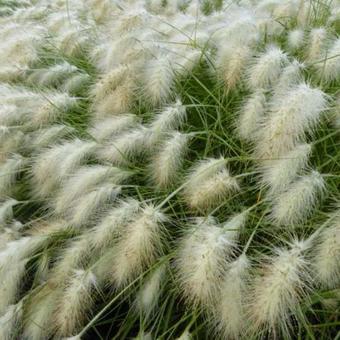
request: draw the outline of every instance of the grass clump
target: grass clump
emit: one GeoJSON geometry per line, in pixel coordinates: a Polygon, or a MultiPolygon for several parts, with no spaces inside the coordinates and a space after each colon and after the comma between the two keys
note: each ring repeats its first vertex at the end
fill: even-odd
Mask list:
{"type": "Polygon", "coordinates": [[[303,1],[143,0],[119,1],[93,0],[84,1],[2,0],[0,6],[0,337],[5,340],[92,339],[338,339],[340,288],[340,153],[339,149],[340,83],[339,4],[335,1],[303,1]]]}

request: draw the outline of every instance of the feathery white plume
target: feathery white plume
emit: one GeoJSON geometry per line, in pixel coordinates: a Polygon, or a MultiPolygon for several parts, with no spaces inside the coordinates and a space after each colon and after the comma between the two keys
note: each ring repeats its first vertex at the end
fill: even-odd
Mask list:
{"type": "Polygon", "coordinates": [[[0,239],[0,251],[2,251],[6,246],[9,242],[19,239],[21,235],[20,234],[18,231],[20,229],[19,225],[17,226],[18,223],[21,223],[16,221],[14,223],[6,228],[1,228],[0,239]]]}
{"type": "Polygon", "coordinates": [[[216,308],[214,311],[215,318],[217,321],[218,332],[222,334],[225,339],[239,339],[242,334],[244,334],[245,321],[245,314],[244,305],[249,273],[250,263],[246,255],[242,254],[239,258],[228,264],[228,268],[226,272],[218,295],[216,308]]]}
{"type": "Polygon", "coordinates": [[[251,50],[247,46],[243,46],[238,44],[232,44],[226,45],[219,49],[216,62],[217,74],[221,79],[224,83],[227,89],[230,90],[234,89],[238,82],[240,81],[242,73],[246,65],[250,58],[251,54],[251,50]]]}
{"type": "Polygon", "coordinates": [[[262,128],[258,131],[257,142],[255,148],[255,157],[265,160],[275,159],[292,150],[300,141],[304,139],[306,130],[310,133],[319,121],[321,113],[325,110],[327,102],[327,97],[322,91],[316,88],[312,88],[308,85],[303,83],[293,87],[284,95],[273,102],[268,118],[263,121],[262,128]]]}
{"type": "Polygon", "coordinates": [[[24,114],[16,109],[16,106],[11,104],[7,104],[3,103],[5,104],[0,104],[0,124],[4,126],[10,126],[20,122],[20,120],[23,120],[24,114]]]}
{"type": "Polygon", "coordinates": [[[56,122],[58,118],[64,115],[68,110],[77,105],[77,98],[71,97],[65,93],[46,93],[44,99],[44,104],[38,107],[34,113],[33,112],[31,124],[35,127],[39,127],[51,123],[56,122]]]}
{"type": "Polygon", "coordinates": [[[91,271],[85,271],[80,269],[75,271],[68,281],[66,287],[63,292],[58,301],[58,305],[55,316],[55,325],[57,332],[60,336],[70,336],[77,333],[85,320],[88,312],[94,302],[93,293],[98,290],[97,283],[97,279],[91,271]]]}
{"type": "Polygon", "coordinates": [[[110,204],[114,201],[121,192],[121,188],[112,184],[113,183],[107,182],[109,183],[103,183],[97,186],[92,190],[79,198],[74,200],[63,214],[69,222],[71,226],[78,228],[87,225],[91,224],[97,220],[98,215],[108,209],[110,204]]]}
{"type": "Polygon", "coordinates": [[[63,125],[52,125],[52,126],[34,131],[30,136],[30,145],[29,147],[35,151],[39,151],[43,148],[55,143],[70,134],[75,130],[69,126],[63,125]]]}
{"type": "Polygon", "coordinates": [[[218,206],[225,199],[229,197],[240,189],[237,180],[231,176],[229,171],[226,166],[226,162],[224,158],[216,159],[211,159],[213,158],[199,161],[191,170],[187,178],[186,184],[183,190],[183,193],[186,201],[191,208],[202,210],[206,210],[218,206]]]}
{"type": "Polygon", "coordinates": [[[64,53],[67,57],[80,57],[86,49],[89,43],[89,35],[85,35],[79,27],[73,26],[68,25],[68,26],[62,28],[59,33],[55,40],[57,48],[64,53]]]}
{"type": "Polygon", "coordinates": [[[129,70],[127,66],[120,66],[105,74],[95,85],[92,91],[92,93],[95,102],[99,102],[103,100],[108,96],[113,93],[116,88],[123,83],[124,79],[128,76],[129,70]]]}
{"type": "Polygon", "coordinates": [[[340,280],[340,216],[338,211],[337,214],[331,222],[330,226],[322,230],[320,235],[318,241],[314,254],[312,263],[315,272],[315,276],[318,282],[325,288],[332,289],[338,287],[340,280]]]}
{"type": "Polygon", "coordinates": [[[11,156],[11,154],[16,153],[21,153],[25,147],[25,135],[22,131],[18,130],[13,130],[9,128],[5,127],[1,127],[0,130],[0,163],[1,163],[11,156]]]}
{"type": "Polygon", "coordinates": [[[0,316],[9,305],[15,303],[20,288],[25,274],[26,265],[31,256],[44,244],[46,237],[42,236],[37,236],[35,237],[23,237],[17,240],[8,242],[1,250],[0,255],[0,316]]]}
{"type": "Polygon", "coordinates": [[[336,39],[333,44],[330,48],[326,55],[324,55],[325,60],[317,64],[319,75],[327,81],[330,82],[339,80],[340,76],[340,38],[336,39]]]}
{"type": "Polygon", "coordinates": [[[9,199],[5,201],[0,203],[0,226],[4,225],[10,220],[13,218],[13,206],[15,206],[19,202],[14,199],[9,199]]]}
{"type": "Polygon", "coordinates": [[[177,56],[175,60],[174,66],[177,74],[181,74],[179,75],[184,76],[190,75],[190,74],[193,70],[199,63],[204,57],[201,50],[197,49],[187,48],[181,56],[177,56]]]}
{"type": "Polygon", "coordinates": [[[109,94],[103,99],[95,103],[95,107],[94,107],[96,118],[100,119],[107,116],[129,112],[131,108],[134,94],[135,84],[134,79],[126,78],[123,83],[117,86],[113,92],[109,94]]]}
{"type": "Polygon", "coordinates": [[[18,337],[19,335],[20,325],[22,317],[23,312],[22,307],[22,302],[17,303],[19,304],[9,306],[6,311],[4,315],[0,318],[0,338],[3,340],[12,340],[18,337]]]}
{"type": "Polygon", "coordinates": [[[15,303],[22,283],[23,282],[27,260],[21,260],[13,263],[10,267],[7,263],[7,268],[5,276],[3,272],[4,268],[1,268],[0,295],[0,316],[3,315],[6,310],[10,305],[15,303]]]}
{"type": "Polygon", "coordinates": [[[145,96],[152,105],[156,106],[163,103],[170,97],[174,81],[175,76],[172,65],[168,58],[164,56],[160,56],[156,58],[151,60],[146,64],[143,76],[144,94],[145,96]]]}
{"type": "Polygon", "coordinates": [[[68,337],[64,337],[63,340],[81,340],[81,335],[79,334],[74,336],[68,337]]]}
{"type": "Polygon", "coordinates": [[[105,182],[109,182],[113,184],[121,184],[130,174],[128,171],[114,167],[99,165],[94,165],[90,166],[85,166],[80,168],[75,172],[68,179],[63,182],[60,190],[57,194],[55,199],[54,210],[57,214],[62,214],[70,206],[75,202],[80,199],[86,194],[92,191],[98,185],[105,182]]]}
{"type": "Polygon", "coordinates": [[[11,266],[14,262],[23,260],[32,255],[46,240],[46,235],[39,235],[37,236],[31,236],[23,237],[18,240],[13,241],[8,243],[5,249],[1,251],[0,262],[0,275],[6,273],[6,266],[11,266]]]}
{"type": "Polygon", "coordinates": [[[305,67],[304,64],[300,63],[298,60],[294,59],[293,61],[288,64],[284,67],[280,76],[274,88],[272,101],[275,101],[275,98],[280,98],[280,96],[282,96],[294,86],[298,85],[303,79],[302,75],[302,71],[305,67]]]}
{"type": "MultiPolygon", "coordinates": [[[[13,21],[7,25],[2,22],[0,34],[1,40],[1,48],[2,52],[0,58],[0,78],[4,81],[10,81],[17,80],[21,76],[31,63],[35,62],[38,58],[37,48],[41,46],[46,30],[35,22],[19,20],[14,19],[15,15],[7,17],[13,21]]],[[[2,19],[6,17],[1,17],[2,19]]]]}
{"type": "Polygon", "coordinates": [[[271,196],[275,194],[279,194],[285,190],[289,184],[295,180],[299,172],[306,167],[311,150],[311,144],[299,144],[291,151],[286,154],[282,155],[279,159],[275,159],[269,162],[266,162],[261,169],[262,174],[261,177],[261,181],[264,185],[268,186],[269,192],[267,193],[271,196]]]}
{"type": "Polygon", "coordinates": [[[257,131],[264,116],[265,111],[266,99],[263,90],[257,90],[247,98],[242,107],[239,113],[239,116],[237,130],[240,137],[246,140],[254,140],[257,131]]]}
{"type": "Polygon", "coordinates": [[[285,22],[290,23],[291,18],[295,18],[297,16],[297,12],[299,8],[298,4],[294,1],[288,1],[286,2],[277,2],[277,3],[273,11],[273,17],[281,22],[285,22]]]}
{"type": "Polygon", "coordinates": [[[190,332],[188,331],[190,330],[186,330],[177,338],[175,339],[178,340],[192,340],[192,336],[190,332]]]}
{"type": "Polygon", "coordinates": [[[163,250],[163,224],[166,220],[166,216],[152,205],[146,205],[136,217],[136,219],[125,227],[125,230],[121,233],[121,237],[117,242],[114,252],[115,254],[111,265],[112,267],[112,279],[118,287],[124,285],[141,274],[146,267],[151,265],[156,260],[157,256],[162,254],[163,250]]]}
{"type": "Polygon", "coordinates": [[[274,83],[279,77],[283,67],[285,66],[288,60],[286,55],[280,48],[273,46],[267,47],[267,51],[254,60],[254,64],[249,68],[248,75],[248,85],[251,89],[255,90],[261,88],[265,89],[269,86],[274,84],[274,83]]]}
{"type": "Polygon", "coordinates": [[[180,287],[184,296],[188,302],[196,305],[200,304],[204,307],[208,307],[215,301],[221,282],[221,278],[224,273],[226,266],[228,257],[233,250],[234,242],[229,240],[228,233],[222,228],[216,225],[216,220],[210,216],[207,218],[198,218],[196,222],[187,232],[183,238],[179,247],[175,264],[176,264],[178,278],[180,287]]]}
{"type": "Polygon", "coordinates": [[[287,43],[289,50],[293,52],[301,48],[304,43],[304,31],[301,29],[297,29],[290,31],[287,38],[287,43]]]}
{"type": "Polygon", "coordinates": [[[84,141],[76,139],[71,142],[67,142],[49,148],[45,151],[38,155],[32,167],[32,183],[34,187],[34,192],[37,197],[42,198],[48,197],[60,184],[65,177],[73,171],[92,154],[96,147],[96,143],[84,141]]]}
{"type": "Polygon", "coordinates": [[[24,316],[23,337],[30,340],[37,339],[41,339],[48,338],[52,335],[52,331],[53,325],[55,321],[53,321],[53,313],[56,307],[57,298],[61,292],[60,288],[50,282],[40,289],[39,289],[31,295],[27,302],[24,306],[24,316]]]}
{"type": "Polygon", "coordinates": [[[310,246],[309,241],[294,241],[290,249],[274,248],[275,255],[268,259],[268,263],[262,265],[261,276],[257,276],[249,292],[249,304],[248,308],[251,330],[257,335],[259,331],[263,330],[271,336],[277,336],[281,333],[285,336],[289,336],[289,332],[291,328],[291,316],[294,315],[299,307],[299,303],[306,293],[306,286],[310,279],[308,273],[307,269],[309,262],[303,254],[310,246]]]}
{"type": "Polygon", "coordinates": [[[93,127],[89,129],[89,133],[99,142],[102,142],[115,136],[136,126],[137,122],[137,116],[130,114],[124,114],[112,117],[101,120],[95,123],[93,127]]]}
{"type": "Polygon", "coordinates": [[[179,174],[179,171],[182,165],[187,149],[189,137],[187,134],[183,134],[179,132],[173,132],[168,139],[163,142],[159,147],[158,152],[154,155],[152,163],[150,164],[150,168],[152,175],[153,182],[155,183],[158,188],[166,188],[173,184],[176,180],[179,174]]]}
{"type": "Polygon", "coordinates": [[[90,81],[90,79],[91,79],[89,75],[85,73],[79,73],[81,74],[76,74],[68,79],[65,80],[61,88],[65,91],[71,94],[75,94],[82,90],[90,81]]]}
{"type": "Polygon", "coordinates": [[[313,6],[313,4],[309,2],[304,1],[300,1],[297,15],[296,19],[298,27],[306,27],[310,20],[310,14],[312,10],[313,6]]]}
{"type": "Polygon", "coordinates": [[[77,72],[77,67],[68,63],[69,62],[62,62],[64,63],[54,65],[50,67],[43,69],[37,69],[32,72],[28,78],[28,81],[42,86],[55,86],[60,84],[65,78],[70,76],[73,73],[77,72]]]}
{"type": "Polygon", "coordinates": [[[322,58],[325,47],[327,46],[328,34],[325,28],[315,28],[310,31],[308,39],[307,51],[306,56],[306,60],[310,62],[314,62],[318,61],[322,58]]]}
{"type": "MultiPolygon", "coordinates": [[[[206,45],[210,40],[216,41],[215,43],[219,45],[223,44],[223,42],[232,44],[236,46],[250,46],[255,45],[258,41],[260,37],[258,28],[256,26],[256,22],[253,16],[249,16],[248,14],[242,11],[237,14],[237,19],[228,16],[226,17],[222,12],[214,14],[212,17],[216,24],[206,28],[207,30],[211,32],[202,45],[206,45]],[[227,26],[225,20],[228,20],[227,26]]],[[[195,13],[193,16],[196,17],[195,13]]]]}
{"type": "Polygon", "coordinates": [[[243,212],[236,214],[228,219],[227,221],[223,223],[223,228],[226,233],[227,237],[230,242],[236,242],[239,237],[241,231],[245,224],[247,220],[248,212],[248,210],[243,211],[243,212]]]}
{"type": "Polygon", "coordinates": [[[133,129],[126,131],[119,135],[111,141],[104,145],[103,148],[98,151],[98,158],[114,163],[112,164],[120,165],[127,164],[142,155],[149,152],[151,147],[151,131],[142,125],[140,125],[133,129]]]}
{"type": "Polygon", "coordinates": [[[286,190],[273,199],[273,205],[271,214],[271,218],[275,224],[290,226],[294,226],[305,221],[311,214],[314,210],[317,204],[319,196],[322,194],[325,188],[325,183],[320,173],[316,171],[312,171],[310,174],[302,176],[288,186],[286,190]]]}
{"type": "Polygon", "coordinates": [[[162,264],[151,273],[146,279],[144,283],[138,292],[136,298],[136,307],[145,317],[149,317],[152,313],[157,305],[164,283],[164,278],[166,274],[167,264],[162,264]]]}
{"type": "Polygon", "coordinates": [[[117,239],[119,234],[126,225],[132,222],[135,217],[140,207],[139,202],[133,199],[128,199],[128,200],[120,202],[118,206],[113,208],[92,230],[91,235],[91,243],[93,248],[103,251],[109,246],[117,239]]]}
{"type": "Polygon", "coordinates": [[[19,155],[15,154],[4,163],[5,164],[0,165],[0,197],[6,196],[10,194],[13,186],[15,184],[16,180],[18,177],[18,175],[23,168],[25,162],[24,158],[19,155]]]}
{"type": "Polygon", "coordinates": [[[73,271],[80,267],[82,267],[86,265],[90,255],[92,254],[93,249],[91,246],[92,238],[90,237],[90,233],[84,233],[78,237],[74,238],[67,242],[65,248],[61,250],[56,263],[50,273],[50,279],[55,283],[59,285],[63,284],[67,278],[69,278],[73,271]]]}
{"type": "Polygon", "coordinates": [[[175,103],[168,106],[164,109],[160,113],[156,115],[150,124],[150,129],[153,135],[153,139],[158,139],[161,135],[170,131],[177,128],[181,127],[186,119],[186,109],[184,105],[182,105],[181,101],[177,100],[175,103]]]}

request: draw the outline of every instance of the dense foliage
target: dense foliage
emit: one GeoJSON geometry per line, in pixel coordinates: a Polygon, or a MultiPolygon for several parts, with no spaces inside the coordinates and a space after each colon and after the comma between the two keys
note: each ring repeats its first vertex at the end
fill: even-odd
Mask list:
{"type": "Polygon", "coordinates": [[[0,0],[0,339],[147,339],[338,339],[340,288],[340,143],[340,4],[338,0],[200,0],[0,0]]]}

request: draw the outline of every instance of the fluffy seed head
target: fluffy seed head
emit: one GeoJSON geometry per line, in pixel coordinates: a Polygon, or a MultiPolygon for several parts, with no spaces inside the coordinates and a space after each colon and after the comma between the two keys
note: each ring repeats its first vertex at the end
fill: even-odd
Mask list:
{"type": "Polygon", "coordinates": [[[120,66],[109,72],[104,75],[95,85],[92,91],[92,95],[94,98],[94,102],[99,102],[104,99],[108,96],[120,85],[121,85],[124,80],[127,76],[129,72],[128,68],[125,66],[120,66]]]}
{"type": "Polygon", "coordinates": [[[9,128],[5,127],[1,127],[0,130],[0,163],[4,162],[6,160],[11,157],[14,153],[19,153],[23,150],[26,145],[25,144],[25,135],[22,131],[16,130],[14,131],[9,128]]]}
{"type": "Polygon", "coordinates": [[[89,157],[96,147],[96,143],[82,141],[76,138],[74,141],[65,143],[48,148],[47,150],[38,155],[32,167],[32,182],[35,193],[36,196],[40,198],[46,198],[57,188],[65,177],[73,171],[85,160],[89,157]]]}
{"type": "Polygon", "coordinates": [[[287,42],[289,50],[293,52],[299,49],[304,43],[304,31],[301,29],[297,29],[290,31],[287,38],[287,42]]]}
{"type": "Polygon", "coordinates": [[[19,260],[11,264],[14,266],[8,266],[7,269],[6,274],[2,273],[3,268],[0,269],[1,273],[0,274],[0,315],[3,315],[6,311],[8,307],[12,304],[16,303],[16,302],[22,282],[24,278],[26,264],[28,260],[19,260]]]}
{"type": "Polygon", "coordinates": [[[207,218],[199,218],[186,234],[183,238],[179,247],[176,261],[177,273],[180,287],[185,298],[190,304],[208,307],[215,301],[217,293],[221,283],[221,278],[225,270],[228,257],[233,249],[234,243],[229,240],[227,232],[222,228],[217,226],[214,218],[211,217],[207,218]]]}
{"type": "Polygon", "coordinates": [[[273,102],[268,118],[263,120],[262,127],[258,132],[257,141],[255,147],[255,154],[256,158],[272,160],[282,156],[296,147],[299,141],[304,139],[306,130],[311,133],[319,121],[321,113],[325,110],[327,102],[327,96],[320,90],[303,83],[293,87],[288,92],[273,102]]]}
{"type": "Polygon", "coordinates": [[[23,168],[25,162],[24,158],[19,155],[15,155],[11,158],[7,159],[7,161],[1,165],[0,166],[0,197],[5,197],[10,194],[14,184],[15,184],[18,175],[23,168]]]}
{"type": "Polygon", "coordinates": [[[76,74],[71,77],[64,82],[62,86],[62,90],[67,92],[70,94],[76,94],[80,92],[83,88],[86,88],[86,86],[89,82],[91,78],[88,74],[84,73],[79,73],[81,74],[76,74]]]}
{"type": "Polygon", "coordinates": [[[239,190],[239,186],[237,180],[231,176],[225,165],[225,161],[222,157],[221,159],[209,159],[201,161],[193,168],[188,176],[183,192],[185,199],[191,208],[201,210],[208,210],[219,205],[225,199],[231,196],[231,195],[239,190]]]}
{"type": "Polygon", "coordinates": [[[60,190],[57,194],[55,199],[54,210],[56,214],[62,214],[72,203],[76,201],[86,194],[92,191],[98,185],[105,182],[109,182],[113,184],[121,184],[130,175],[127,171],[114,167],[99,165],[94,165],[92,166],[86,166],[82,167],[71,176],[67,180],[63,182],[60,190]]]}
{"type": "Polygon", "coordinates": [[[113,163],[117,165],[123,165],[135,160],[142,155],[148,152],[152,148],[151,141],[151,134],[150,130],[145,127],[141,125],[134,129],[124,132],[105,145],[100,149],[98,154],[99,158],[113,163]]]}
{"type": "Polygon", "coordinates": [[[132,222],[136,215],[140,207],[139,202],[133,199],[130,199],[125,201],[121,201],[118,206],[113,208],[93,229],[91,233],[91,243],[93,248],[101,251],[111,245],[118,237],[118,235],[126,225],[132,222]]]}
{"type": "Polygon", "coordinates": [[[272,101],[275,101],[275,98],[279,98],[284,95],[287,91],[289,91],[292,86],[295,86],[299,84],[303,79],[302,75],[302,71],[305,67],[304,64],[300,63],[298,60],[294,59],[294,60],[284,67],[280,76],[274,88],[273,98],[272,101]]]}
{"type": "Polygon", "coordinates": [[[158,188],[166,188],[174,183],[178,175],[178,173],[182,165],[184,156],[185,156],[187,149],[189,136],[185,134],[178,132],[173,132],[170,136],[165,142],[160,145],[158,153],[156,153],[150,166],[152,173],[153,182],[155,183],[158,188]]]}
{"type": "Polygon", "coordinates": [[[295,180],[299,172],[306,167],[311,150],[311,144],[299,144],[296,148],[281,157],[281,158],[266,162],[261,169],[261,181],[264,185],[268,187],[268,191],[269,197],[282,192],[286,189],[289,184],[295,180]]]}
{"type": "Polygon", "coordinates": [[[24,120],[24,115],[22,112],[18,111],[15,105],[9,104],[1,104],[0,107],[0,124],[4,126],[10,126],[20,122],[20,120],[24,120]]]}
{"type": "Polygon", "coordinates": [[[93,294],[98,288],[96,278],[91,271],[76,270],[69,280],[69,281],[58,302],[57,312],[55,316],[56,327],[59,335],[62,336],[69,336],[77,333],[85,320],[89,309],[92,305],[94,301],[93,294]]]}
{"type": "Polygon", "coordinates": [[[184,105],[182,105],[181,101],[177,100],[174,104],[167,106],[163,111],[156,115],[150,125],[151,130],[153,135],[153,138],[157,140],[161,134],[167,133],[174,129],[181,127],[184,122],[186,118],[186,109],[184,105]]]}
{"type": "Polygon", "coordinates": [[[314,62],[320,60],[322,57],[324,49],[325,48],[327,44],[327,40],[328,36],[327,31],[323,28],[315,28],[311,30],[308,39],[307,52],[306,56],[306,60],[310,62],[314,62]]]}
{"type": "Polygon", "coordinates": [[[138,292],[136,298],[136,304],[137,308],[145,317],[149,317],[152,313],[157,305],[163,286],[167,268],[167,264],[163,264],[157,268],[147,277],[145,282],[142,286],[138,292]]]}
{"type": "Polygon", "coordinates": [[[294,226],[305,221],[313,212],[318,202],[318,198],[323,192],[325,188],[325,184],[321,174],[316,171],[312,171],[310,174],[302,176],[288,186],[286,190],[274,198],[271,216],[272,221],[279,225],[294,226]]]}
{"type": "Polygon", "coordinates": [[[143,82],[145,94],[146,97],[151,104],[155,106],[165,102],[171,94],[172,89],[175,75],[171,63],[167,57],[161,56],[157,58],[149,61],[145,67],[145,70],[143,76],[143,82]]]}
{"type": "Polygon", "coordinates": [[[69,76],[73,73],[77,72],[77,67],[68,63],[69,62],[63,62],[63,63],[52,66],[46,69],[40,69],[34,70],[32,74],[28,77],[28,81],[34,84],[37,84],[41,86],[56,86],[60,84],[65,78],[69,76]]]}
{"type": "Polygon", "coordinates": [[[324,57],[325,59],[326,60],[322,61],[315,66],[317,66],[320,77],[324,79],[328,82],[336,81],[339,80],[340,76],[340,38],[336,39],[333,44],[329,50],[324,57]]]}
{"type": "Polygon", "coordinates": [[[262,275],[255,278],[254,282],[249,292],[249,303],[248,310],[250,321],[251,330],[256,334],[262,330],[275,337],[282,333],[288,337],[291,326],[291,317],[297,310],[299,303],[306,293],[306,283],[310,280],[307,269],[309,262],[305,257],[303,252],[310,247],[308,242],[301,241],[293,243],[290,249],[283,249],[279,248],[275,249],[275,254],[266,264],[262,265],[261,271],[262,275]]]}
{"type": "Polygon", "coordinates": [[[279,48],[274,46],[270,46],[267,51],[258,57],[255,61],[253,66],[249,68],[248,77],[248,85],[251,89],[255,90],[259,88],[266,88],[274,83],[278,78],[280,74],[282,69],[287,62],[287,57],[285,53],[279,48]]]}
{"type": "Polygon", "coordinates": [[[97,121],[92,128],[90,128],[89,132],[98,142],[102,142],[115,136],[116,136],[122,132],[127,130],[135,126],[137,121],[137,117],[132,114],[121,114],[123,115],[116,116],[109,118],[97,121]]]}
{"type": "Polygon", "coordinates": [[[245,318],[244,303],[249,272],[250,262],[244,253],[239,258],[228,264],[227,270],[224,277],[218,296],[216,308],[214,312],[217,323],[217,328],[219,333],[223,334],[224,338],[233,339],[239,339],[244,330],[245,324],[244,322],[245,318]]]}
{"type": "Polygon", "coordinates": [[[166,219],[165,215],[153,206],[149,205],[143,208],[134,221],[127,225],[116,245],[115,250],[115,255],[111,265],[112,279],[118,287],[127,283],[143,272],[146,266],[150,266],[156,260],[157,256],[162,254],[163,250],[163,223],[166,219]]]}
{"type": "Polygon", "coordinates": [[[32,133],[30,137],[30,148],[36,152],[40,151],[41,149],[53,144],[70,134],[75,130],[70,127],[63,125],[54,125],[44,129],[40,129],[32,133]]]}
{"type": "Polygon", "coordinates": [[[124,80],[124,81],[121,85],[117,86],[113,92],[109,94],[103,99],[98,102],[95,102],[94,105],[95,116],[97,119],[101,119],[105,117],[124,113],[129,112],[132,106],[133,98],[134,95],[135,83],[134,79],[129,78],[124,80]]]}
{"type": "Polygon", "coordinates": [[[242,107],[239,113],[238,125],[237,126],[237,131],[240,137],[246,140],[250,141],[255,139],[256,133],[264,116],[266,102],[266,98],[262,90],[257,90],[247,98],[242,107]]]}
{"type": "Polygon", "coordinates": [[[57,287],[52,285],[46,285],[33,294],[32,295],[25,306],[24,323],[23,332],[23,336],[28,339],[39,339],[48,338],[52,333],[52,327],[53,313],[55,309],[55,304],[60,293],[60,289],[57,287]]]}
{"type": "Polygon", "coordinates": [[[99,215],[108,209],[110,204],[117,198],[121,191],[121,188],[113,185],[113,184],[109,182],[107,183],[103,183],[97,186],[92,190],[74,201],[64,213],[64,215],[69,222],[71,226],[78,228],[94,223],[97,219],[99,215]]]}
{"type": "Polygon", "coordinates": [[[9,199],[1,203],[0,204],[0,226],[2,226],[6,224],[7,222],[13,218],[13,206],[15,206],[19,202],[14,199],[9,199]]]}
{"type": "Polygon", "coordinates": [[[58,260],[50,273],[50,279],[55,283],[61,285],[71,276],[72,272],[78,268],[86,265],[88,259],[92,252],[91,243],[92,240],[88,233],[84,233],[80,237],[72,239],[71,241],[66,244],[66,248],[61,250],[59,255],[58,260]]]}
{"type": "Polygon", "coordinates": [[[187,330],[186,330],[177,338],[175,339],[178,340],[192,340],[192,336],[190,332],[187,330]]]}
{"type": "Polygon", "coordinates": [[[4,315],[0,317],[0,338],[4,340],[11,340],[19,336],[19,331],[23,312],[22,307],[22,302],[17,303],[19,304],[9,306],[6,310],[5,314],[4,315]]]}
{"type": "Polygon", "coordinates": [[[248,214],[248,213],[247,209],[245,211],[235,215],[230,218],[224,223],[223,224],[223,228],[226,233],[226,236],[230,242],[236,242],[238,238],[240,233],[246,222],[248,214]]]}
{"type": "Polygon", "coordinates": [[[174,66],[176,70],[176,73],[180,74],[181,76],[185,76],[190,74],[192,72],[196,65],[198,65],[201,59],[203,59],[202,51],[198,49],[186,49],[183,55],[180,55],[176,60],[174,66]]]}
{"type": "Polygon", "coordinates": [[[234,89],[237,84],[240,80],[241,76],[246,64],[250,57],[250,50],[247,46],[233,45],[234,44],[224,46],[219,50],[216,63],[218,73],[225,85],[228,90],[234,89]]]}
{"type": "Polygon", "coordinates": [[[325,288],[332,289],[337,287],[340,281],[340,214],[338,213],[335,218],[331,220],[331,225],[322,231],[320,236],[318,242],[314,255],[312,263],[313,263],[316,278],[321,285],[325,288]]]}
{"type": "Polygon", "coordinates": [[[55,122],[69,110],[77,105],[77,98],[71,97],[65,93],[50,93],[52,94],[46,93],[44,99],[44,104],[38,107],[34,113],[30,124],[34,127],[40,127],[55,122]]]}

